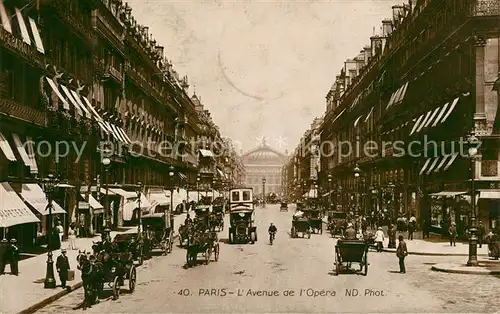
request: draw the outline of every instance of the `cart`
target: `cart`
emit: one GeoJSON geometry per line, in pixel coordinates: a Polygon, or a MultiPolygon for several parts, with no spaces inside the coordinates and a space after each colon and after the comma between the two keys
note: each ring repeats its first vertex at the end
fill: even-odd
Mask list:
{"type": "Polygon", "coordinates": [[[142,224],[144,229],[143,234],[149,244],[149,251],[156,249],[161,249],[164,253],[166,255],[172,251],[173,245],[173,231],[170,225],[170,221],[165,213],[153,213],[141,217],[142,224]]]}
{"type": "Polygon", "coordinates": [[[286,211],[287,213],[288,209],[288,204],[286,202],[282,202],[280,206],[280,212],[282,211],[286,211]]]}
{"type": "Polygon", "coordinates": [[[98,295],[101,296],[104,290],[108,288],[112,290],[114,301],[119,298],[121,287],[125,285],[125,281],[126,279],[129,293],[133,293],[135,289],[137,277],[136,266],[134,265],[131,252],[118,252],[109,254],[108,252],[102,251],[97,255],[97,261],[100,266],[101,272],[99,278],[99,287],[98,295]]]}
{"type": "Polygon", "coordinates": [[[343,240],[339,239],[335,247],[335,276],[343,272],[351,272],[357,273],[362,272],[365,277],[368,272],[368,263],[367,259],[368,253],[368,244],[363,240],[343,240]],[[360,268],[359,271],[352,269],[351,264],[353,263],[359,264],[360,268]]]}
{"type": "Polygon", "coordinates": [[[300,217],[298,218],[294,217],[292,221],[292,225],[290,234],[292,238],[298,238],[299,232],[300,234],[303,239],[306,235],[309,240],[311,236],[311,231],[309,219],[300,217]]]}
{"type": "Polygon", "coordinates": [[[322,234],[323,228],[323,222],[321,216],[321,212],[319,209],[313,208],[305,208],[301,210],[304,212],[304,216],[305,218],[306,216],[309,221],[310,226],[312,233],[317,233],[322,234]]]}
{"type": "Polygon", "coordinates": [[[189,236],[188,243],[186,247],[186,267],[194,266],[197,260],[198,254],[203,253],[204,261],[207,266],[211,258],[213,252],[214,256],[214,261],[218,262],[220,251],[220,247],[218,239],[216,232],[210,231],[201,233],[197,232],[189,236]]]}

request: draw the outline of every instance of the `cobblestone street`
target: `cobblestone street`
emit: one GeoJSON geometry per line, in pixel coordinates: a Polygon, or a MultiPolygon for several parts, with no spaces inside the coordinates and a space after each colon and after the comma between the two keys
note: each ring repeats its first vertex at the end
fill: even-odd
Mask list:
{"type": "MultiPolygon", "coordinates": [[[[268,205],[266,209],[258,209],[256,213],[259,238],[255,245],[226,245],[227,229],[220,233],[221,243],[220,261],[184,270],[185,250],[176,247],[172,255],[152,258],[138,271],[138,286],[133,294],[122,293],[119,300],[102,299],[100,303],[87,311],[98,313],[135,312],[163,312],[186,313],[205,311],[213,313],[228,312],[441,312],[494,312],[500,304],[495,293],[499,278],[488,276],[463,275],[434,272],[429,269],[434,262],[461,261],[466,257],[411,256],[407,258],[407,275],[399,275],[397,260],[394,254],[369,252],[370,267],[367,277],[349,274],[332,276],[334,240],[327,235],[312,235],[311,239],[291,239],[288,234],[291,224],[292,208],[288,213],[280,212],[277,205],[268,205]],[[272,221],[279,227],[275,244],[270,247],[267,237],[267,225],[272,221]],[[247,296],[248,288],[257,291],[278,291],[279,296],[247,296]],[[346,289],[358,289],[359,296],[345,296],[346,289]],[[283,296],[285,290],[295,290],[295,296],[283,296]],[[307,296],[307,294],[321,293],[324,289],[323,296],[307,296]],[[378,293],[384,296],[369,296],[378,293]],[[325,295],[334,292],[335,296],[325,295]]],[[[66,313],[76,307],[83,299],[83,290],[79,289],[41,310],[42,313],[66,313]]]]}

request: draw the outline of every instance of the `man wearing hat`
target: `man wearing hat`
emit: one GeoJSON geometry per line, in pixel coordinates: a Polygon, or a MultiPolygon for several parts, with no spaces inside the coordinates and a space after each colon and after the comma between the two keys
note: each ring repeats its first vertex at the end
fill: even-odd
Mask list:
{"type": "Polygon", "coordinates": [[[57,258],[56,264],[57,272],[59,273],[59,277],[61,282],[61,286],[64,290],[66,288],[66,284],[68,277],[68,271],[70,268],[69,260],[67,256],[66,257],[67,251],[64,247],[61,251],[61,255],[57,258]]]}
{"type": "Polygon", "coordinates": [[[17,240],[13,238],[13,239],[10,240],[9,256],[11,272],[12,274],[17,276],[19,273],[18,262],[19,264],[19,249],[17,246],[17,240]]]}
{"type": "Polygon", "coordinates": [[[350,240],[356,240],[356,232],[354,228],[352,223],[348,223],[347,230],[346,228],[345,235],[345,239],[350,240]]]}
{"type": "Polygon", "coordinates": [[[7,239],[6,240],[5,238],[0,241],[0,275],[5,274],[5,267],[7,263],[8,259],[9,249],[10,245],[7,239]]]}

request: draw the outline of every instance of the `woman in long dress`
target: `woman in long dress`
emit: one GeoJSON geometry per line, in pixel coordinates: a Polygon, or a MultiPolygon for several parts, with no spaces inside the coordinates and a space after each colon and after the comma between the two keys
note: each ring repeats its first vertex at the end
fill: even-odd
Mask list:
{"type": "Polygon", "coordinates": [[[76,232],[74,228],[76,226],[72,223],[69,228],[68,233],[68,239],[69,243],[68,245],[70,250],[75,250],[77,249],[76,244],[76,232]]]}

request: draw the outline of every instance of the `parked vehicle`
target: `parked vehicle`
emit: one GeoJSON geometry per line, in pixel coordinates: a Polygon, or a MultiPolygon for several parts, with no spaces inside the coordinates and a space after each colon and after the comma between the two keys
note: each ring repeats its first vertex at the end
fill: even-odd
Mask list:
{"type": "Polygon", "coordinates": [[[367,259],[368,255],[368,244],[363,240],[347,240],[339,239],[335,247],[335,276],[343,272],[358,272],[352,268],[352,263],[357,263],[360,267],[359,272],[362,272],[366,276],[368,272],[368,263],[367,259]]]}

